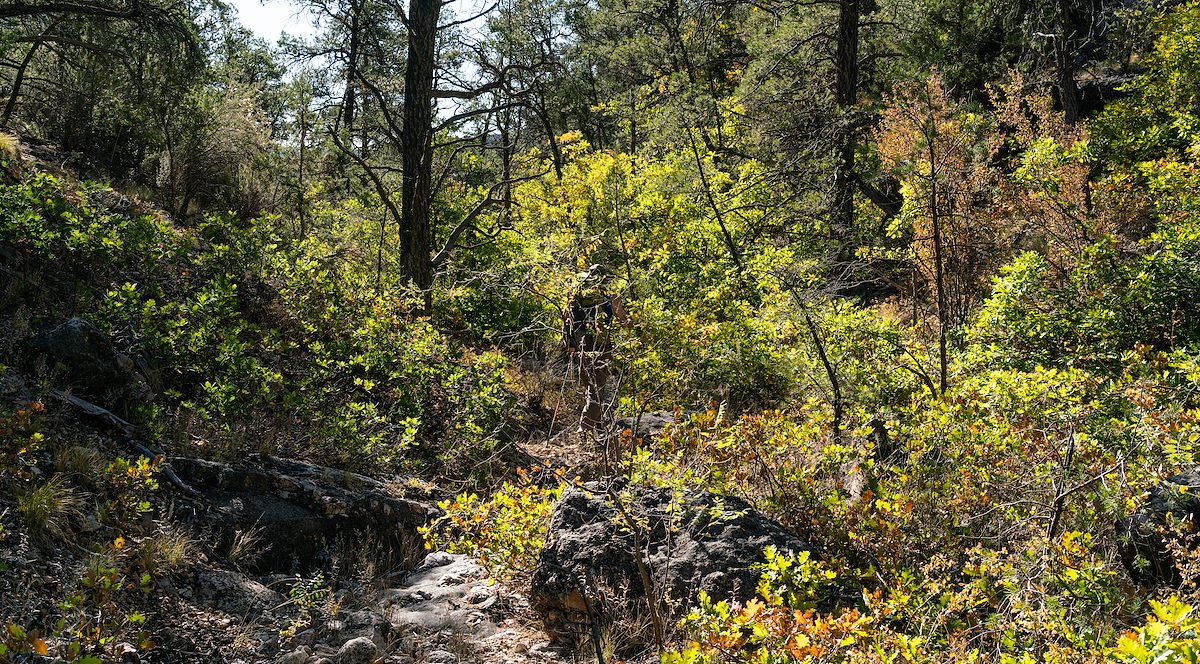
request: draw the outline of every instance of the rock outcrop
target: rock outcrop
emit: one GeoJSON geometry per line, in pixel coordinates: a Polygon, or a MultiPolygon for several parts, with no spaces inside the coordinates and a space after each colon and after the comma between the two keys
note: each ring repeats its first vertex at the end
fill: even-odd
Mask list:
{"type": "Polygon", "coordinates": [[[1200,516],[1200,466],[1172,476],[1151,489],[1148,499],[1137,511],[1116,524],[1122,560],[1133,579],[1142,585],[1180,584],[1181,578],[1170,552],[1173,545],[1192,551],[1199,543],[1197,521],[1200,516]]]}
{"type": "Polygon", "coordinates": [[[422,549],[418,528],[426,522],[430,509],[423,504],[391,496],[382,483],[364,476],[320,466],[254,454],[242,466],[182,457],[171,459],[171,465],[180,478],[201,494],[199,499],[175,511],[179,517],[213,536],[219,551],[229,552],[235,538],[255,532],[259,541],[270,544],[253,559],[239,561],[245,568],[259,573],[307,570],[320,567],[331,547],[341,540],[360,549],[370,544],[396,565],[411,566],[422,549]]]}
{"type": "Polygon", "coordinates": [[[706,492],[692,492],[677,496],[671,489],[631,488],[624,491],[620,510],[597,482],[565,490],[552,518],[548,543],[542,552],[532,580],[531,606],[542,616],[548,633],[565,640],[579,636],[589,623],[589,611],[595,616],[603,610],[599,597],[619,595],[626,601],[643,602],[647,596],[636,552],[639,546],[656,595],[664,595],[681,607],[692,603],[701,589],[716,598],[742,600],[754,597],[760,573],[750,565],[764,561],[763,550],[770,545],[781,551],[811,550],[810,546],[743,501],[706,492]],[[638,545],[629,520],[636,524],[638,545]]]}
{"type": "Polygon", "coordinates": [[[142,369],[134,358],[119,351],[114,340],[91,323],[81,318],[71,318],[65,322],[39,334],[29,341],[30,347],[49,361],[52,368],[61,372],[55,381],[89,400],[117,411],[132,403],[145,403],[152,399],[153,393],[142,369]]]}

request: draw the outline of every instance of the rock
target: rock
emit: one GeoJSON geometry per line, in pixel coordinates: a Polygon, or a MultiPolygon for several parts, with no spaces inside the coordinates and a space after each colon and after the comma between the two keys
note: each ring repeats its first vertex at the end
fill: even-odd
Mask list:
{"type": "Polygon", "coordinates": [[[196,571],[192,584],[195,597],[201,602],[220,611],[241,617],[260,615],[285,603],[285,598],[280,594],[259,583],[232,571],[202,568],[196,571]]]}
{"type": "Polygon", "coordinates": [[[614,424],[615,433],[620,437],[625,431],[629,431],[634,441],[651,438],[658,435],[664,430],[676,423],[675,413],[666,411],[648,412],[636,417],[625,417],[617,419],[614,424]]]}
{"type": "Polygon", "coordinates": [[[383,601],[389,619],[394,626],[405,631],[416,629],[426,632],[437,632],[448,630],[452,633],[478,638],[491,636],[497,629],[493,622],[480,618],[478,610],[481,605],[494,601],[496,589],[487,583],[487,572],[468,556],[436,552],[429,555],[406,579],[403,588],[389,590],[383,601]]]}
{"type": "Polygon", "coordinates": [[[138,651],[137,647],[130,643],[126,642],[122,642],[117,645],[114,650],[118,656],[118,661],[122,663],[135,664],[140,664],[141,660],[138,651]]]}
{"type": "Polygon", "coordinates": [[[435,650],[425,654],[424,661],[428,664],[457,664],[459,659],[456,655],[444,650],[435,650]]]}
{"type": "Polygon", "coordinates": [[[29,341],[29,346],[43,355],[61,372],[59,379],[62,385],[81,397],[115,411],[124,411],[126,406],[133,403],[146,403],[152,399],[153,393],[137,362],[128,355],[118,351],[114,340],[91,323],[81,318],[73,318],[36,336],[29,341]]]}
{"type": "Polygon", "coordinates": [[[260,573],[314,570],[323,564],[331,547],[341,541],[352,547],[363,547],[368,540],[391,560],[380,560],[381,568],[397,566],[411,567],[423,546],[417,528],[425,523],[431,510],[419,502],[391,497],[383,484],[368,477],[311,464],[253,454],[243,464],[238,466],[204,460],[178,457],[171,459],[171,465],[180,478],[202,494],[189,510],[176,510],[187,515],[191,526],[214,535],[219,547],[228,552],[237,534],[254,531],[268,549],[261,551],[256,560],[242,561],[243,567],[260,573]]]}
{"type": "Polygon", "coordinates": [[[1200,516],[1200,466],[1180,473],[1171,477],[1152,488],[1146,503],[1133,514],[1117,523],[1118,542],[1122,560],[1133,579],[1141,584],[1149,586],[1163,584],[1178,586],[1182,580],[1170,553],[1170,544],[1181,546],[1186,550],[1194,550],[1200,542],[1195,524],[1200,516]]]}
{"type": "MultiPolygon", "coordinates": [[[[674,506],[672,489],[638,488],[628,490],[626,511],[642,525],[642,548],[648,551],[647,565],[657,592],[665,592],[684,611],[702,589],[717,599],[745,600],[754,596],[761,573],[749,566],[764,560],[763,549],[770,545],[781,551],[812,550],[810,546],[740,499],[703,492],[686,493],[674,506]]],[[[597,482],[565,490],[552,517],[547,545],[542,551],[532,579],[531,607],[542,616],[547,631],[558,640],[568,641],[583,635],[589,611],[598,612],[597,585],[607,597],[623,592],[627,601],[644,602],[646,595],[636,558],[633,538],[623,517],[607,500],[604,490],[597,482]]]]}
{"type": "Polygon", "coordinates": [[[379,654],[379,650],[373,641],[366,637],[358,637],[347,642],[339,649],[334,659],[334,664],[371,664],[379,654]]]}
{"type": "Polygon", "coordinates": [[[273,656],[279,653],[280,649],[280,636],[278,632],[273,630],[265,630],[259,632],[257,636],[259,642],[258,653],[268,656],[273,656]]]}
{"type": "Polygon", "coordinates": [[[333,642],[342,643],[360,637],[370,638],[377,646],[382,647],[386,644],[392,634],[392,625],[385,617],[373,611],[367,610],[360,610],[346,614],[341,618],[329,621],[325,627],[330,636],[327,640],[333,642]]]}
{"type": "Polygon", "coordinates": [[[311,654],[307,648],[302,647],[292,651],[281,655],[275,659],[275,664],[306,664],[311,654]]]}

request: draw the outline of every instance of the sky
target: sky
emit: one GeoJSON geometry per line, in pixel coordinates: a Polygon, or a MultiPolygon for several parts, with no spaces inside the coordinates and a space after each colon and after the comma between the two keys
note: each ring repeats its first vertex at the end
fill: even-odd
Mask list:
{"type": "MultiPolygon", "coordinates": [[[[316,32],[307,13],[299,13],[299,6],[290,0],[225,0],[238,11],[239,21],[255,34],[274,45],[283,31],[295,36],[311,36],[316,32]]],[[[490,4],[490,0],[459,0],[449,4],[456,16],[472,16],[479,13],[490,4]]],[[[479,21],[471,24],[478,25],[479,21]]]]}
{"type": "Polygon", "coordinates": [[[289,0],[227,0],[237,11],[240,22],[255,34],[273,45],[284,31],[295,36],[311,36],[314,31],[311,21],[305,13],[299,13],[298,7],[289,0]]]}

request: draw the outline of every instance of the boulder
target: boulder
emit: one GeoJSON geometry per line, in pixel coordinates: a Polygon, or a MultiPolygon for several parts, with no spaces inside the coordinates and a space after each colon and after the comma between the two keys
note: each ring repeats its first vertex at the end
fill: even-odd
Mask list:
{"type": "Polygon", "coordinates": [[[476,639],[487,637],[496,632],[496,627],[483,611],[496,602],[498,588],[489,582],[487,572],[474,560],[464,555],[435,552],[428,555],[417,568],[410,573],[402,587],[388,590],[382,602],[391,623],[404,633],[435,633],[446,630],[476,639]]]}
{"type": "Polygon", "coordinates": [[[177,508],[174,514],[215,538],[218,550],[227,552],[238,533],[255,532],[266,547],[254,561],[241,561],[246,569],[260,573],[309,571],[323,566],[332,547],[341,541],[352,547],[377,546],[390,563],[410,568],[423,547],[417,528],[426,522],[431,509],[420,503],[391,496],[382,483],[361,475],[305,463],[261,455],[250,455],[243,464],[235,465],[184,457],[171,458],[171,466],[180,478],[201,494],[188,508],[177,508]]]}
{"type": "Polygon", "coordinates": [[[47,358],[60,373],[59,382],[86,399],[115,410],[122,410],[127,404],[148,402],[153,395],[143,372],[134,359],[118,350],[114,340],[91,323],[81,318],[73,318],[35,336],[29,342],[30,347],[47,358]]]}
{"type": "Polygon", "coordinates": [[[347,642],[339,649],[334,659],[335,664],[370,664],[375,661],[379,653],[379,649],[371,639],[366,637],[358,637],[347,642]]]}
{"type": "Polygon", "coordinates": [[[344,643],[360,637],[368,638],[381,648],[387,644],[392,636],[393,626],[383,615],[371,610],[363,609],[346,614],[330,619],[324,626],[323,632],[327,635],[322,639],[328,643],[344,643]]]}
{"type": "Polygon", "coordinates": [[[309,648],[302,648],[283,654],[276,658],[274,664],[306,664],[310,655],[309,648]]]}
{"type": "Polygon", "coordinates": [[[618,418],[614,423],[615,432],[619,436],[628,430],[634,442],[652,438],[676,423],[675,413],[666,411],[655,411],[635,416],[618,418]]]}
{"type": "MultiPolygon", "coordinates": [[[[770,545],[781,551],[812,551],[811,547],[741,499],[704,492],[688,492],[679,497],[669,488],[634,487],[620,492],[629,518],[639,524],[646,565],[657,594],[667,596],[678,610],[684,610],[702,590],[715,598],[743,601],[754,596],[761,573],[750,566],[765,560],[763,550],[770,545]]],[[[532,579],[531,606],[542,616],[546,629],[555,639],[570,640],[581,636],[589,621],[589,612],[600,613],[598,596],[624,595],[625,601],[644,602],[646,596],[636,555],[634,539],[624,515],[615,506],[599,483],[591,483],[565,490],[552,517],[547,545],[542,551],[532,579]]]]}
{"type": "Polygon", "coordinates": [[[258,582],[232,571],[207,568],[197,568],[188,587],[193,589],[195,599],[210,607],[229,614],[241,617],[256,617],[286,604],[286,599],[279,593],[258,582]]]}
{"type": "Polygon", "coordinates": [[[1170,553],[1172,544],[1192,551],[1199,543],[1196,524],[1200,514],[1200,466],[1177,474],[1153,487],[1146,502],[1133,514],[1117,523],[1118,542],[1123,562],[1133,579],[1139,583],[1148,586],[1164,584],[1178,585],[1182,580],[1170,553]]]}

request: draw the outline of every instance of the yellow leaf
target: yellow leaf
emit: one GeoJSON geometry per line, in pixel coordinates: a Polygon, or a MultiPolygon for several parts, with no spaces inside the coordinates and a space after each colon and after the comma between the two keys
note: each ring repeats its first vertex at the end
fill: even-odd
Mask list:
{"type": "Polygon", "coordinates": [[[44,640],[39,638],[34,640],[32,644],[32,648],[34,653],[41,656],[46,656],[48,653],[48,646],[44,640]]]}
{"type": "Polygon", "coordinates": [[[763,609],[763,604],[756,598],[755,598],[748,601],[743,611],[743,616],[748,619],[751,619],[759,613],[763,609]]]}

